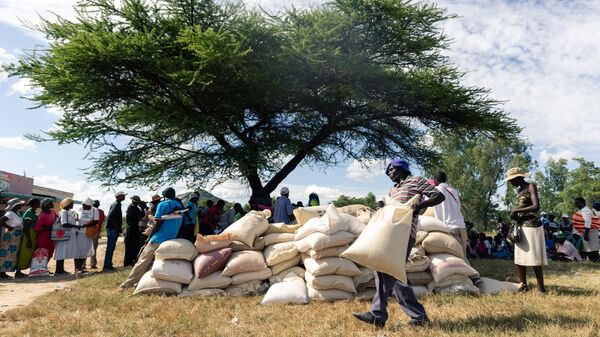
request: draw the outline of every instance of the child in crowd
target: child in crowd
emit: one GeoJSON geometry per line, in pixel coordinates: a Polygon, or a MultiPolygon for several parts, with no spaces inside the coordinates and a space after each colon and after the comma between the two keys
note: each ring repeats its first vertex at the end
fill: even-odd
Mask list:
{"type": "Polygon", "coordinates": [[[510,256],[508,247],[501,233],[498,233],[494,238],[494,249],[495,247],[494,257],[497,259],[508,259],[510,256]]]}
{"type": "Polygon", "coordinates": [[[485,233],[479,233],[479,234],[476,246],[476,252],[479,258],[487,258],[491,257],[491,252],[492,246],[491,244],[486,237],[485,233]]]}

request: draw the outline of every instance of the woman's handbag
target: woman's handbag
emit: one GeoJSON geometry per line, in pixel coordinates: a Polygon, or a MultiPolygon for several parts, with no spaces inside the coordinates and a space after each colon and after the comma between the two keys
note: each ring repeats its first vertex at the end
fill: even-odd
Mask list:
{"type": "Polygon", "coordinates": [[[51,240],[56,241],[65,241],[70,239],[71,235],[71,229],[69,228],[64,228],[62,225],[60,220],[61,216],[59,215],[56,219],[52,226],[51,235],[51,240]]]}
{"type": "MultiPolygon", "coordinates": [[[[90,226],[86,227],[86,236],[91,239],[96,239],[98,234],[97,226],[95,224],[94,226],[90,226]]],[[[92,209],[92,222],[94,219],[95,214],[95,210],[93,207],[92,209]]]]}
{"type": "Polygon", "coordinates": [[[516,224],[512,224],[509,230],[507,239],[514,244],[520,243],[522,240],[522,230],[521,225],[516,224]]]}

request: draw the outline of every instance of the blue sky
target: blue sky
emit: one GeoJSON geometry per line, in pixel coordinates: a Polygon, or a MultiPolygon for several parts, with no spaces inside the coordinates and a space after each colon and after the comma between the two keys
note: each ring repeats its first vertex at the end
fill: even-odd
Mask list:
{"type": "MultiPolygon", "coordinates": [[[[600,112],[600,40],[596,37],[600,27],[600,1],[536,1],[439,1],[438,3],[460,17],[444,24],[443,28],[453,42],[447,55],[462,70],[467,72],[463,83],[490,88],[492,97],[505,102],[504,107],[524,128],[524,134],[534,145],[533,157],[542,164],[550,158],[571,158],[579,155],[600,164],[600,124],[597,120],[600,112]]],[[[30,96],[34,89],[28,86],[27,79],[6,78],[6,74],[0,74],[0,146],[1,170],[33,176],[37,184],[74,192],[79,200],[88,197],[100,199],[106,205],[112,198],[112,191],[101,190],[95,182],[87,182],[82,170],[90,165],[83,157],[88,152],[80,145],[59,146],[54,143],[36,143],[23,138],[23,134],[51,129],[60,116],[59,109],[29,109],[33,104],[22,97],[30,96]]],[[[349,162],[337,167],[314,171],[308,168],[297,169],[282,184],[291,187],[291,199],[306,201],[308,194],[314,190],[325,200],[330,200],[341,193],[349,195],[363,195],[370,191],[383,196],[389,187],[389,182],[382,172],[381,162],[372,163],[370,172],[354,162],[349,162]]],[[[46,15],[51,11],[71,18],[74,0],[36,0],[35,5],[19,0],[0,0],[0,63],[14,62],[26,50],[45,43],[43,37],[23,27],[20,20],[35,22],[38,14],[46,15]]],[[[246,201],[250,192],[239,182],[231,181],[212,189],[215,194],[229,200],[246,201]]],[[[281,8],[281,2],[273,0],[246,0],[251,5],[259,4],[265,8],[276,10],[281,8]]],[[[154,191],[116,187],[146,197],[154,191]]],[[[299,8],[319,1],[292,1],[299,8]]]]}

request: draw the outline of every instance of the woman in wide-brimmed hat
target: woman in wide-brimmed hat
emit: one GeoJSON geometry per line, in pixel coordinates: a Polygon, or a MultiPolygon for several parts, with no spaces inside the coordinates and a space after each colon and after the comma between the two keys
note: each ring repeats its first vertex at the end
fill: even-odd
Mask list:
{"type": "Polygon", "coordinates": [[[514,261],[520,282],[520,288],[523,292],[528,290],[526,278],[526,266],[532,266],[536,277],[538,291],[545,292],[542,266],[547,264],[546,248],[545,241],[544,230],[539,217],[539,213],[540,204],[536,185],[528,182],[524,179],[530,175],[520,168],[511,168],[506,174],[505,181],[510,182],[511,185],[518,188],[516,199],[516,208],[512,209],[509,216],[520,225],[522,229],[522,234],[521,241],[515,244],[514,255],[514,261]]]}
{"type": "Polygon", "coordinates": [[[25,202],[16,198],[13,198],[8,201],[5,208],[6,212],[0,219],[0,279],[11,278],[5,273],[15,271],[18,257],[18,251],[23,231],[22,230],[23,224],[20,213],[20,209],[25,202]]]}

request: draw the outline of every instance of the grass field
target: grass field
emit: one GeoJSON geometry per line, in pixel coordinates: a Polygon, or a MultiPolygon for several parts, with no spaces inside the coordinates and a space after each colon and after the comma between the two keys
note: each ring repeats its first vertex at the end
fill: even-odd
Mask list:
{"type": "MultiPolygon", "coordinates": [[[[475,297],[453,295],[430,295],[422,300],[434,324],[425,328],[410,328],[404,325],[407,318],[396,303],[391,303],[390,318],[385,329],[377,330],[354,320],[349,314],[353,311],[365,311],[369,306],[369,302],[349,301],[330,303],[313,303],[301,306],[259,306],[260,297],[240,298],[221,297],[192,299],[155,296],[130,296],[132,291],[123,294],[114,291],[128,273],[128,269],[109,274],[98,274],[82,279],[69,291],[56,292],[43,296],[30,305],[6,312],[0,318],[0,327],[3,336],[599,336],[600,325],[600,266],[587,263],[579,264],[552,263],[546,270],[547,294],[541,295],[533,291],[523,294],[475,297]]],[[[508,277],[515,282],[512,261],[477,260],[472,263],[482,275],[504,280],[508,277]]],[[[531,270],[530,285],[535,281],[531,270]]]]}

